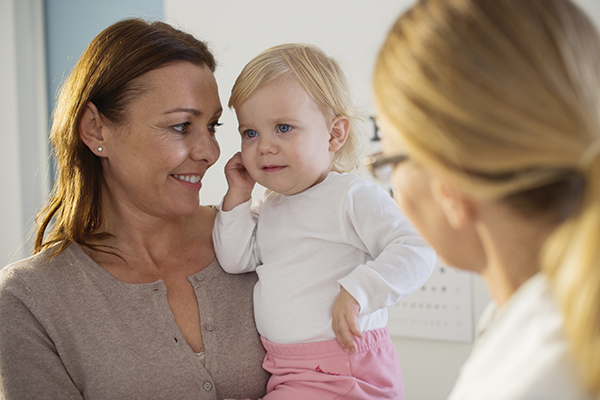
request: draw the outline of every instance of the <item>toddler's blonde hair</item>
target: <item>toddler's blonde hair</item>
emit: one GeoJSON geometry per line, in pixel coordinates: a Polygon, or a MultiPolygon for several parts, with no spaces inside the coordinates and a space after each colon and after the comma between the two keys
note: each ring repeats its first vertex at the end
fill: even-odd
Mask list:
{"type": "Polygon", "coordinates": [[[361,129],[362,117],[354,104],[346,77],[337,61],[327,55],[319,48],[311,44],[297,43],[292,43],[272,47],[262,52],[245,66],[233,86],[228,106],[236,110],[259,89],[277,80],[293,78],[299,82],[324,115],[329,118],[341,116],[348,118],[350,125],[347,141],[334,155],[332,170],[339,172],[350,172],[358,167],[360,160],[361,129]]]}

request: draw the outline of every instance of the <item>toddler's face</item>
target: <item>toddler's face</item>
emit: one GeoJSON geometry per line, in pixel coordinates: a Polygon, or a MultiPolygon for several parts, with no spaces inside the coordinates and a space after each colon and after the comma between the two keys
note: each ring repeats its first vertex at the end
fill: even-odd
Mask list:
{"type": "Polygon", "coordinates": [[[334,152],[330,142],[331,121],[327,120],[314,102],[299,83],[292,79],[274,81],[258,90],[236,110],[242,142],[242,160],[249,174],[261,185],[276,192],[288,195],[298,193],[322,181],[330,171],[334,152]]]}

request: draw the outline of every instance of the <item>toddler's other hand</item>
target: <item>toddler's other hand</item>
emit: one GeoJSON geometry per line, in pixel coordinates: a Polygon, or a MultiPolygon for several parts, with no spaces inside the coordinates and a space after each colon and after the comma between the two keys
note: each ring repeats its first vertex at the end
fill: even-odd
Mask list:
{"type": "Polygon", "coordinates": [[[360,310],[360,305],[342,286],[340,292],[337,297],[332,308],[332,326],[337,340],[343,349],[355,355],[357,348],[354,340],[354,336],[361,338],[363,337],[357,322],[358,317],[360,310]]]}

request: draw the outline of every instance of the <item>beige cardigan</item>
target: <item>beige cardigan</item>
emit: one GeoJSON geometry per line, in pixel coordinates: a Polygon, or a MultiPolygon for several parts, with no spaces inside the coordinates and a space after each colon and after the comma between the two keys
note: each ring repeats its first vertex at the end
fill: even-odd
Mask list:
{"type": "Polygon", "coordinates": [[[80,246],[74,244],[49,262],[46,251],[6,267],[0,271],[0,398],[15,399],[192,399],[257,398],[264,395],[268,375],[260,368],[264,353],[252,316],[252,298],[256,274],[228,275],[222,271],[216,260],[209,267],[187,278],[195,288],[200,311],[206,358],[206,368],[187,344],[175,322],[166,298],[166,288],[162,281],[146,284],[130,284],[119,281],[88,257],[80,246]]]}

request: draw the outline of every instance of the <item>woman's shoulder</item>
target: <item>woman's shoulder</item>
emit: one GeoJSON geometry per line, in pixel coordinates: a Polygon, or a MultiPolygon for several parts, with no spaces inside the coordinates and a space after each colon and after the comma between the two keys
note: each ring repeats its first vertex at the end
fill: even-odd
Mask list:
{"type": "Polygon", "coordinates": [[[38,286],[49,287],[54,280],[60,282],[64,277],[73,276],[73,270],[84,257],[87,257],[78,245],[72,244],[65,249],[57,253],[55,248],[51,247],[31,256],[8,265],[0,271],[0,291],[16,286],[27,287],[38,286]]]}
{"type": "Polygon", "coordinates": [[[197,211],[193,214],[187,219],[188,225],[192,227],[192,231],[202,234],[203,233],[212,233],[212,228],[213,228],[216,216],[219,210],[219,205],[202,205],[198,207],[197,211]]]}
{"type": "Polygon", "coordinates": [[[451,399],[466,399],[485,398],[492,394],[501,394],[501,398],[522,399],[534,398],[555,399],[588,399],[587,395],[579,387],[574,364],[569,354],[568,342],[563,332],[563,318],[544,276],[538,274],[525,283],[497,313],[486,329],[463,368],[451,399]]]}
{"type": "Polygon", "coordinates": [[[253,272],[238,274],[230,274],[224,271],[216,258],[215,258],[208,267],[193,275],[193,279],[200,281],[204,281],[213,291],[221,293],[243,291],[249,288],[253,288],[258,279],[257,274],[253,272]]]}

